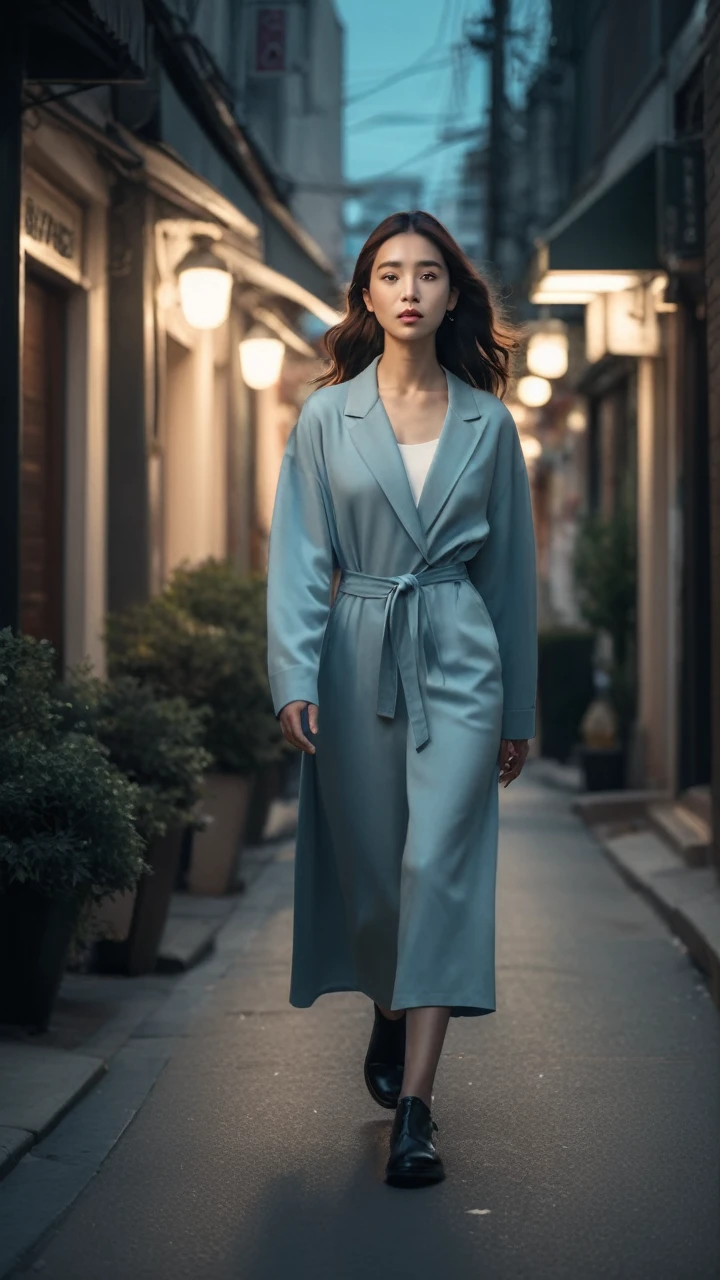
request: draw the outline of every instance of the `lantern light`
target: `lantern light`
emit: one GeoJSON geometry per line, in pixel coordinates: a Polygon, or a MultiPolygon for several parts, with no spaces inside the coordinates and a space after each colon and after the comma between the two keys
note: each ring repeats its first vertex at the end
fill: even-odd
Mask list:
{"type": "Polygon", "coordinates": [[[265,326],[258,324],[252,326],[245,338],[239,343],[242,376],[247,386],[254,390],[263,390],[275,385],[279,379],[285,351],[285,344],[278,337],[271,335],[265,326]]]}
{"type": "Polygon", "coordinates": [[[566,425],[572,432],[579,433],[583,432],[586,428],[587,424],[587,418],[585,413],[582,409],[576,408],[569,413],[566,421],[566,425]]]}
{"type": "Polygon", "coordinates": [[[552,394],[552,388],[550,382],[544,377],[529,375],[519,379],[517,386],[517,395],[522,404],[532,408],[541,407],[549,402],[552,394]]]}
{"type": "Polygon", "coordinates": [[[568,337],[564,325],[560,322],[550,328],[549,324],[536,332],[529,339],[526,359],[528,371],[545,379],[560,378],[568,371],[568,337]]]}
{"type": "Polygon", "coordinates": [[[181,305],[186,321],[191,327],[203,330],[215,329],[224,323],[229,313],[233,280],[232,274],[221,260],[212,252],[213,238],[207,235],[194,235],[193,246],[176,268],[178,279],[181,305]]]}

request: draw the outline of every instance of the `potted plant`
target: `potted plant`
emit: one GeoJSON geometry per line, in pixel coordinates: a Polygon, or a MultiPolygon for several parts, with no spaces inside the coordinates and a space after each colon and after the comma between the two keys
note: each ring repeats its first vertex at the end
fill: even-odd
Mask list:
{"type": "Polygon", "coordinates": [[[94,949],[94,966],[102,971],[136,975],[154,971],[176,879],[185,827],[196,821],[204,774],[212,759],[202,745],[206,712],[191,708],[184,697],[159,698],[152,686],[127,675],[108,682],[93,678],[87,666],[75,671],[62,689],[65,721],[95,737],[107,750],[109,759],[139,788],[136,825],[146,847],[146,859],[152,872],[141,877],[136,886],[125,894],[104,900],[98,910],[99,920],[113,936],[97,939],[94,949]]]}
{"type": "Polygon", "coordinates": [[[145,869],[143,842],[136,828],[138,789],[108,760],[105,748],[87,736],[63,733],[52,687],[55,677],[55,655],[51,645],[5,631],[0,632],[0,1021],[46,1030],[57,994],[73,934],[84,907],[108,894],[130,889],[145,869]]]}
{"type": "MultiPolygon", "coordinates": [[[[267,650],[267,578],[259,573],[241,575],[233,562],[210,557],[196,567],[185,563],[176,568],[169,583],[168,592],[181,608],[201,622],[239,631],[252,640],[263,657],[267,650]]],[[[244,838],[247,844],[260,843],[272,801],[281,791],[284,765],[288,756],[295,754],[279,733],[273,712],[274,725],[266,722],[271,735],[256,758],[247,810],[244,838]]],[[[272,711],[269,687],[265,680],[264,687],[266,710],[272,711]]]]}
{"type": "Polygon", "coordinates": [[[636,543],[635,522],[631,506],[624,500],[610,517],[589,516],[581,526],[576,545],[574,567],[579,603],[584,618],[598,634],[600,659],[596,664],[594,683],[601,696],[589,707],[584,721],[586,740],[580,751],[588,788],[597,789],[599,779],[610,779],[614,786],[623,786],[625,748],[635,709],[634,648],[636,605],[636,543]]]}
{"type": "Polygon", "coordinates": [[[193,706],[207,708],[204,743],[214,763],[206,776],[203,801],[209,821],[206,829],[195,833],[187,887],[198,893],[220,894],[234,889],[254,770],[275,759],[281,734],[269,698],[264,651],[258,645],[257,631],[243,630],[197,619],[182,606],[171,587],[145,604],[108,620],[107,639],[111,675],[129,674],[149,682],[166,696],[184,695],[193,706]]]}

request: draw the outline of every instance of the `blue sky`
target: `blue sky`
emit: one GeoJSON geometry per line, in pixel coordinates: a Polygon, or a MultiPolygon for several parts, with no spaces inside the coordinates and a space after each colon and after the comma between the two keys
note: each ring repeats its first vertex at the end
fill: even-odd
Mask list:
{"type": "Polygon", "coordinates": [[[435,144],[445,121],[456,127],[479,125],[487,98],[486,77],[482,59],[470,51],[453,53],[453,45],[462,44],[462,19],[487,7],[482,0],[474,4],[469,0],[335,0],[336,9],[345,28],[346,107],[345,112],[345,175],[351,180],[364,179],[390,170],[427,175],[431,188],[450,178],[464,145],[447,146],[411,163],[406,163],[417,153],[435,144]],[[357,101],[351,100],[415,63],[420,72],[357,101]]]}
{"type": "MultiPolygon", "coordinates": [[[[426,176],[426,206],[432,207],[434,193],[451,182],[464,148],[472,145],[472,138],[429,151],[439,141],[443,127],[457,130],[479,128],[488,106],[487,60],[469,47],[462,31],[467,19],[485,16],[491,8],[489,0],[335,0],[336,10],[345,28],[345,67],[347,103],[345,109],[345,177],[356,181],[392,171],[426,176]],[[359,96],[414,64],[420,72],[359,100],[359,96]],[[411,158],[426,148],[430,154],[411,158]]],[[[513,26],[528,27],[541,39],[546,0],[514,0],[511,6],[513,26]]]]}

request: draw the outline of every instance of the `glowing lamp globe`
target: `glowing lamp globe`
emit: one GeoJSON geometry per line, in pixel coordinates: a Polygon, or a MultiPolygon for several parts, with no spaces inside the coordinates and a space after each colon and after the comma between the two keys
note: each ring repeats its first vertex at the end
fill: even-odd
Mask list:
{"type": "Polygon", "coordinates": [[[576,408],[569,413],[566,422],[567,426],[572,432],[579,433],[583,432],[587,425],[587,420],[585,412],[581,409],[576,408]]]}
{"type": "Polygon", "coordinates": [[[530,408],[541,407],[548,403],[552,394],[552,388],[550,383],[545,377],[529,375],[519,379],[517,386],[517,396],[521,403],[530,408]]]}
{"type": "Polygon", "coordinates": [[[242,376],[247,386],[254,390],[263,390],[275,385],[279,380],[286,346],[279,338],[271,336],[260,326],[254,326],[239,345],[242,376]]]}
{"type": "Polygon", "coordinates": [[[213,238],[203,235],[193,236],[194,246],[177,266],[177,272],[181,305],[186,321],[191,327],[203,330],[215,329],[224,323],[229,313],[233,280],[232,274],[212,250],[213,238]]]}
{"type": "Polygon", "coordinates": [[[532,335],[528,344],[526,360],[529,373],[546,379],[561,378],[568,370],[568,337],[564,331],[540,331],[532,335]]]}

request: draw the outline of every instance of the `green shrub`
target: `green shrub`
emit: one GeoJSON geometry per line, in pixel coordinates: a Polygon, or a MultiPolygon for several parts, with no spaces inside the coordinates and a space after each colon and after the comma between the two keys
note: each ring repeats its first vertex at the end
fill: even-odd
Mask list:
{"type": "Polygon", "coordinates": [[[209,711],[191,708],[184,697],[159,698],[153,688],[131,676],[123,676],[109,682],[93,678],[88,666],[77,669],[60,689],[66,727],[92,734],[107,750],[110,761],[139,787],[136,826],[145,841],[164,835],[171,826],[185,825],[195,820],[197,807],[202,795],[203,776],[213,759],[202,745],[209,711]]]}
{"type": "Polygon", "coordinates": [[[588,516],[580,526],[575,550],[574,571],[579,603],[583,617],[592,628],[606,630],[612,638],[615,665],[624,667],[635,624],[637,578],[636,573],[636,537],[634,517],[629,507],[623,505],[612,517],[588,516]]]}
{"type": "Polygon", "coordinates": [[[611,517],[587,516],[579,529],[574,561],[575,582],[582,616],[593,629],[605,631],[611,636],[613,656],[609,675],[610,679],[609,694],[620,721],[622,738],[626,738],[635,712],[635,642],[637,579],[636,564],[636,521],[632,506],[623,502],[611,517]]]}
{"type": "Polygon", "coordinates": [[[243,631],[198,620],[178,604],[169,590],[122,614],[110,615],[107,626],[108,661],[112,678],[128,674],[150,684],[165,697],[184,696],[194,708],[209,708],[204,744],[212,756],[216,768],[229,772],[246,773],[277,760],[281,734],[270,702],[265,649],[258,641],[257,630],[243,631]]]}
{"type": "Polygon", "coordinates": [[[102,748],[87,736],[69,734],[45,745],[35,735],[19,734],[4,740],[0,748],[0,891],[7,892],[14,883],[29,884],[46,896],[98,901],[107,894],[130,889],[147,867],[143,858],[143,842],[135,827],[138,789],[108,761],[102,748]]]}
{"type": "Polygon", "coordinates": [[[259,657],[259,684],[252,717],[259,730],[259,738],[255,754],[256,766],[278,762],[295,751],[282,736],[274,712],[267,673],[267,576],[258,572],[241,574],[231,559],[221,560],[211,557],[194,566],[186,562],[175,569],[166,589],[167,597],[180,608],[199,622],[235,631],[245,638],[259,657]]]}
{"type": "Polygon", "coordinates": [[[258,573],[241,575],[232,561],[211,558],[194,567],[184,562],[174,570],[165,593],[177,606],[200,622],[215,626],[230,628],[256,636],[264,649],[267,638],[267,581],[265,576],[258,573]]]}
{"type": "Polygon", "coordinates": [[[9,627],[0,630],[0,741],[12,735],[34,733],[45,741],[58,735],[60,721],[52,690],[56,679],[56,656],[54,648],[49,642],[14,633],[9,627]]]}

